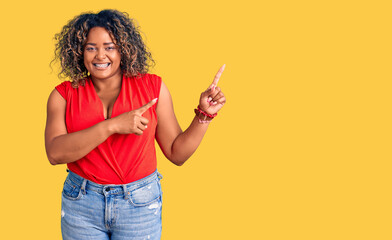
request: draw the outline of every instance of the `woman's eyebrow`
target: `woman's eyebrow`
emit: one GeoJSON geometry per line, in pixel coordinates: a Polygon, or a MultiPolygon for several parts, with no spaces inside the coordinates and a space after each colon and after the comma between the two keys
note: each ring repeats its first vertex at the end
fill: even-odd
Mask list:
{"type": "MultiPolygon", "coordinates": [[[[115,43],[112,42],[106,42],[108,43],[103,43],[103,45],[110,45],[115,43]]],[[[90,45],[95,46],[97,45],[94,43],[86,43],[86,45],[90,45]]]]}

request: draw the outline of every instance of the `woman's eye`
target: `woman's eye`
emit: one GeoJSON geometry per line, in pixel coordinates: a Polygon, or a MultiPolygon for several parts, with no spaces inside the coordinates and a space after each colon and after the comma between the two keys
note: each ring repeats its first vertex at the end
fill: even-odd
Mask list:
{"type": "Polygon", "coordinates": [[[85,49],[87,50],[85,51],[91,51],[95,50],[95,48],[89,47],[85,49]]]}
{"type": "Polygon", "coordinates": [[[107,47],[107,50],[114,50],[116,48],[114,47],[107,47]]]}

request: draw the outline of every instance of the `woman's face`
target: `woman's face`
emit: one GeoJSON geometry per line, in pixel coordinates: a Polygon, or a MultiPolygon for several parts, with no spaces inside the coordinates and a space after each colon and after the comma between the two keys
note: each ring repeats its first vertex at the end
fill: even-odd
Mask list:
{"type": "Polygon", "coordinates": [[[116,46],[113,40],[105,28],[99,27],[94,27],[89,31],[84,49],[84,64],[86,68],[89,72],[93,78],[102,80],[112,78],[120,77],[120,79],[122,75],[120,65],[121,59],[121,55],[116,46]]]}

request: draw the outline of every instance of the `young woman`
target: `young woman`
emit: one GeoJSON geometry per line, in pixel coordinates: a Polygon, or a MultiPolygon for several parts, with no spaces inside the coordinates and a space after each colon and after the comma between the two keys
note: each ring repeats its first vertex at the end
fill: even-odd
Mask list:
{"type": "Polygon", "coordinates": [[[187,129],[182,131],[175,117],[172,101],[169,91],[159,76],[148,73],[149,63],[153,61],[136,27],[127,14],[112,10],[104,10],[96,14],[83,14],[71,20],[56,37],[56,58],[61,64],[62,70],[60,74],[71,79],[60,84],[53,90],[48,99],[45,143],[48,158],[51,164],[67,164],[69,172],[64,184],[62,198],[61,224],[63,239],[160,239],[161,231],[161,198],[160,175],[157,170],[154,142],[155,138],[164,154],[175,165],[182,165],[196,150],[208,128],[209,123],[226,102],[225,96],[217,85],[224,68],[220,68],[211,85],[200,96],[199,105],[195,110],[195,117],[187,129]]]}

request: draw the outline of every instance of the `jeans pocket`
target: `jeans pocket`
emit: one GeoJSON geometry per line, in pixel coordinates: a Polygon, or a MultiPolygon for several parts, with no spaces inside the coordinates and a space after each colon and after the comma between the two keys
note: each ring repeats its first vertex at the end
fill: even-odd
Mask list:
{"type": "Polygon", "coordinates": [[[142,186],[130,192],[129,199],[130,203],[136,207],[141,206],[145,206],[150,204],[160,199],[161,195],[160,185],[159,180],[154,180],[150,182],[149,182],[142,186]]]}
{"type": "Polygon", "coordinates": [[[64,197],[70,200],[77,200],[81,198],[82,197],[81,186],[73,182],[68,178],[67,178],[64,183],[62,194],[64,197]]]}

